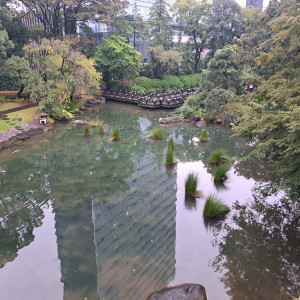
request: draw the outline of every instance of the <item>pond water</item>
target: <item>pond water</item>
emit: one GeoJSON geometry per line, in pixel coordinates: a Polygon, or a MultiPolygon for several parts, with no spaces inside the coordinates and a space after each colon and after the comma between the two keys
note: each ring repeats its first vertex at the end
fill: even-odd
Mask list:
{"type": "Polygon", "coordinates": [[[108,134],[100,136],[93,127],[91,137],[82,137],[83,127],[69,123],[57,125],[50,132],[33,137],[25,143],[0,152],[0,299],[10,300],[23,299],[106,299],[143,300],[152,291],[165,286],[189,282],[203,284],[206,288],[208,299],[290,299],[297,296],[297,283],[299,279],[299,228],[294,215],[296,211],[292,204],[280,202],[285,195],[281,190],[275,194],[269,193],[274,185],[265,165],[242,162],[238,159],[249,151],[249,146],[241,139],[230,139],[231,129],[222,127],[208,127],[210,143],[199,143],[201,130],[186,122],[163,127],[164,138],[160,141],[149,140],[147,136],[152,128],[157,126],[159,117],[166,116],[168,112],[143,110],[135,106],[112,103],[108,103],[103,107],[88,113],[83,118],[98,118],[108,125],[108,134]],[[212,167],[209,162],[212,151],[222,147],[235,160],[224,185],[215,186],[212,176],[212,167]],[[205,198],[209,193],[215,193],[231,207],[231,213],[223,220],[212,222],[205,221],[202,214],[205,198]],[[192,202],[184,197],[184,180],[190,171],[197,172],[199,180],[198,190],[204,195],[192,202]],[[167,142],[171,136],[175,141],[178,164],[168,168],[164,165],[167,142]],[[117,142],[109,142],[109,136],[114,126],[119,126],[122,139],[117,142]]]}

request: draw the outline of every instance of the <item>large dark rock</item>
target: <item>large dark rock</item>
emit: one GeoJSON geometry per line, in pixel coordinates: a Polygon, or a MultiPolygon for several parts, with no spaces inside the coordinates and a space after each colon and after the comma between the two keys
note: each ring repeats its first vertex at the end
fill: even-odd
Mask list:
{"type": "Polygon", "coordinates": [[[176,122],[180,122],[184,120],[183,119],[179,117],[168,117],[164,118],[160,120],[160,124],[168,124],[176,122]]]}
{"type": "Polygon", "coordinates": [[[196,123],[196,127],[201,128],[205,127],[206,126],[206,122],[204,121],[200,121],[196,123]]]}
{"type": "Polygon", "coordinates": [[[194,115],[191,120],[192,123],[196,123],[200,121],[200,116],[198,115],[194,115]]]}
{"type": "Polygon", "coordinates": [[[93,107],[98,105],[106,103],[105,102],[105,100],[101,98],[100,100],[94,99],[95,98],[91,99],[88,99],[84,105],[86,107],[93,107]]]}
{"type": "Polygon", "coordinates": [[[167,287],[155,292],[151,293],[146,299],[147,300],[207,300],[206,294],[205,287],[199,284],[195,284],[187,283],[185,284],[179,285],[172,287],[167,287]]]}

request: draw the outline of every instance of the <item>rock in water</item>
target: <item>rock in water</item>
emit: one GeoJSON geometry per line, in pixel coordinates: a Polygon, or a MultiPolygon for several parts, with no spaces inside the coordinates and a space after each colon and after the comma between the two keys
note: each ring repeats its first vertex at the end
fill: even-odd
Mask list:
{"type": "Polygon", "coordinates": [[[147,300],[207,300],[205,287],[199,284],[195,284],[188,283],[184,284],[171,287],[167,287],[155,292],[151,293],[146,299],[147,300]]]}
{"type": "Polygon", "coordinates": [[[167,124],[176,122],[180,122],[184,120],[183,119],[179,117],[168,117],[164,118],[160,120],[160,124],[167,124]]]}
{"type": "Polygon", "coordinates": [[[201,121],[196,123],[196,127],[201,128],[205,127],[206,126],[206,122],[205,121],[201,121]]]}
{"type": "Polygon", "coordinates": [[[200,116],[198,115],[194,115],[191,120],[192,123],[196,123],[200,121],[200,116]]]}

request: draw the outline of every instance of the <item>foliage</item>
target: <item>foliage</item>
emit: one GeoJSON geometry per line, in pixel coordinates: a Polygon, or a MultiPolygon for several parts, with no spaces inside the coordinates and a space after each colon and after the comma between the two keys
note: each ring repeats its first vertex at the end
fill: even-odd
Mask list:
{"type": "Polygon", "coordinates": [[[261,158],[267,158],[270,162],[274,164],[278,173],[281,177],[285,186],[291,187],[299,191],[300,185],[300,163],[299,159],[300,139],[300,98],[299,93],[300,82],[299,37],[298,35],[300,28],[299,2],[292,0],[287,0],[282,3],[282,13],[279,17],[275,9],[275,18],[270,20],[271,36],[259,45],[260,52],[255,60],[258,74],[263,73],[263,80],[261,85],[257,87],[256,91],[248,96],[249,105],[255,109],[256,114],[249,116],[247,121],[243,121],[236,129],[236,136],[243,136],[255,143],[255,150],[247,157],[248,159],[261,158]]]}
{"type": "Polygon", "coordinates": [[[209,195],[206,200],[203,213],[205,218],[217,218],[222,217],[229,213],[230,212],[230,208],[220,200],[217,196],[213,195],[209,195]]]}
{"type": "Polygon", "coordinates": [[[181,81],[187,89],[189,89],[193,87],[197,87],[199,85],[200,75],[198,74],[192,74],[188,75],[183,75],[179,76],[179,77],[181,81]]]}
{"type": "Polygon", "coordinates": [[[114,127],[113,130],[111,138],[111,140],[120,140],[121,136],[120,137],[120,132],[118,127],[114,127]]]}
{"type": "Polygon", "coordinates": [[[172,20],[169,14],[168,9],[169,5],[166,1],[162,0],[156,0],[153,4],[150,9],[150,16],[148,24],[149,24],[149,28],[150,46],[154,47],[157,46],[161,46],[165,50],[171,50],[173,43],[173,32],[169,24],[172,20]]]}
{"type": "Polygon", "coordinates": [[[91,134],[90,128],[87,126],[84,128],[84,132],[83,135],[86,136],[90,136],[91,134]]]}
{"type": "Polygon", "coordinates": [[[12,41],[10,41],[6,30],[1,30],[1,22],[0,25],[0,59],[2,59],[6,58],[8,52],[12,50],[14,47],[14,45],[12,41]]]}
{"type": "Polygon", "coordinates": [[[101,121],[97,118],[96,118],[94,119],[93,119],[89,121],[88,122],[89,125],[93,127],[102,127],[103,125],[103,121],[101,121]]]}
{"type": "Polygon", "coordinates": [[[213,152],[211,158],[211,162],[217,164],[227,164],[231,162],[231,159],[226,155],[226,151],[223,149],[218,149],[213,152]]]}
{"type": "Polygon", "coordinates": [[[80,94],[87,94],[96,92],[99,88],[101,81],[101,77],[96,71],[94,67],[94,60],[88,59],[80,53],[74,49],[76,43],[71,39],[65,39],[64,41],[43,39],[40,43],[32,42],[24,47],[25,57],[31,67],[31,69],[27,77],[21,80],[25,85],[25,91],[31,91],[30,98],[32,102],[38,102],[41,109],[55,119],[71,118],[71,114],[67,112],[67,106],[69,102],[74,100],[74,96],[80,94]]]}
{"type": "Polygon", "coordinates": [[[185,195],[188,196],[194,196],[196,194],[197,190],[198,178],[196,174],[194,173],[189,173],[185,181],[185,195]]]}
{"type": "Polygon", "coordinates": [[[168,149],[174,151],[175,147],[174,140],[171,138],[168,142],[168,149]]]}
{"type": "Polygon", "coordinates": [[[103,39],[101,43],[98,47],[95,54],[95,60],[98,72],[102,72],[104,81],[107,82],[113,79],[121,80],[126,79],[133,79],[138,76],[138,69],[141,63],[141,54],[137,52],[134,48],[126,43],[126,39],[124,37],[112,35],[110,37],[103,39]]]}
{"type": "Polygon", "coordinates": [[[148,136],[148,138],[161,139],[163,138],[163,133],[161,128],[156,128],[152,129],[148,136]]]}
{"type": "Polygon", "coordinates": [[[207,142],[208,140],[208,133],[206,129],[202,129],[202,131],[200,137],[200,141],[203,142],[207,142]]]}
{"type": "Polygon", "coordinates": [[[213,174],[214,180],[223,181],[226,179],[226,173],[229,171],[230,167],[231,166],[226,165],[222,164],[224,165],[220,165],[215,168],[217,169],[215,169],[213,174]]]}
{"type": "Polygon", "coordinates": [[[169,148],[166,153],[166,165],[170,165],[174,164],[174,152],[169,148]]]}
{"type": "Polygon", "coordinates": [[[181,57],[180,53],[174,50],[164,50],[163,46],[159,45],[158,46],[150,47],[148,48],[149,62],[148,64],[150,68],[151,77],[156,78],[162,79],[163,76],[167,74],[178,74],[181,61],[181,57]]]}
{"type": "Polygon", "coordinates": [[[172,10],[174,13],[178,22],[182,27],[184,32],[189,38],[189,43],[186,45],[191,46],[189,53],[194,53],[194,61],[193,72],[196,73],[198,69],[202,51],[203,52],[204,48],[208,46],[209,38],[209,34],[211,26],[210,20],[211,18],[211,4],[207,2],[202,2],[195,0],[177,0],[173,6],[172,5],[172,10]]]}
{"type": "Polygon", "coordinates": [[[101,134],[105,134],[105,130],[103,125],[100,125],[98,130],[98,134],[103,135],[101,134]]]}

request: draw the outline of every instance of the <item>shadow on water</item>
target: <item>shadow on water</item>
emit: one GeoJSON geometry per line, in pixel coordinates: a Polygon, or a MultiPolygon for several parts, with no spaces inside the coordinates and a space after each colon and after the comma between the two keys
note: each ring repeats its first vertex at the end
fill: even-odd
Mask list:
{"type": "Polygon", "coordinates": [[[170,113],[163,111],[155,112],[143,110],[134,106],[108,103],[104,108],[88,112],[83,118],[90,119],[97,117],[107,125],[107,135],[97,135],[97,128],[91,128],[91,137],[82,137],[83,127],[69,123],[63,126],[58,125],[49,133],[34,137],[25,144],[0,152],[0,288],[7,300],[19,298],[21,294],[37,300],[46,287],[27,276],[22,286],[14,280],[18,277],[14,267],[27,249],[28,258],[33,259],[41,255],[33,246],[40,243],[38,228],[52,226],[57,259],[60,264],[60,282],[50,280],[47,271],[54,261],[45,259],[44,265],[26,272],[36,272],[53,291],[61,291],[64,299],[123,299],[140,300],[153,290],[172,284],[187,282],[203,283],[207,289],[208,299],[275,299],[283,286],[283,297],[296,296],[293,278],[299,273],[298,255],[299,235],[294,224],[296,208],[286,206],[277,201],[281,197],[273,195],[277,186],[267,172],[264,163],[258,166],[245,162],[241,162],[237,159],[249,151],[247,144],[241,139],[231,140],[231,129],[220,127],[208,127],[210,143],[199,143],[200,130],[189,124],[182,123],[163,127],[164,138],[160,141],[148,140],[147,136],[153,127],[157,127],[159,118],[170,113]],[[210,157],[212,150],[225,147],[229,156],[236,159],[226,182],[215,185],[211,174],[210,157]],[[223,221],[204,221],[202,216],[205,197],[212,192],[218,193],[233,210],[223,221]],[[195,171],[199,177],[198,189],[203,194],[203,198],[189,199],[184,197],[184,179],[189,171],[195,171]],[[170,137],[175,141],[175,155],[180,163],[171,167],[165,167],[165,153],[170,137]],[[111,143],[109,136],[115,126],[120,127],[121,141],[111,143]],[[46,214],[51,210],[53,225],[46,222],[46,214]]]}

